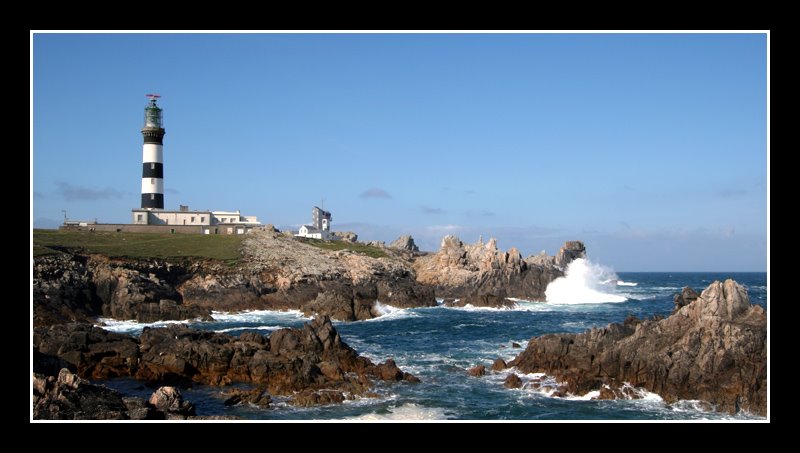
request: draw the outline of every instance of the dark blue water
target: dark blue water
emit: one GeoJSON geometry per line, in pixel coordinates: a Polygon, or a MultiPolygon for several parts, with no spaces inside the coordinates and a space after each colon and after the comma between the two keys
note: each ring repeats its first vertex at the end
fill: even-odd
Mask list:
{"type": "MultiPolygon", "coordinates": [[[[641,318],[669,314],[673,307],[673,295],[686,285],[701,290],[714,280],[733,278],[747,287],[752,301],[766,307],[766,273],[618,273],[619,280],[596,285],[595,289],[610,296],[624,296],[625,302],[558,305],[520,301],[517,308],[511,310],[437,307],[402,310],[385,307],[386,315],[375,320],[335,324],[344,341],[375,362],[391,357],[405,370],[420,377],[422,384],[378,383],[379,398],[366,398],[335,405],[312,408],[294,408],[279,397],[274,398],[272,407],[265,409],[250,407],[224,407],[219,388],[200,386],[184,390],[185,397],[196,404],[200,415],[224,414],[256,419],[660,419],[702,419],[731,418],[726,414],[703,411],[700,404],[689,400],[668,406],[655,394],[644,394],[641,400],[595,401],[584,395],[562,398],[551,397],[547,392],[528,389],[506,389],[502,384],[508,372],[490,373],[480,378],[467,376],[466,369],[479,364],[489,365],[497,356],[509,361],[523,349],[513,348],[514,341],[524,348],[531,337],[553,332],[580,332],[590,328],[624,320],[630,314],[641,318]]],[[[193,323],[194,327],[237,334],[250,329],[266,334],[283,326],[297,327],[308,320],[296,312],[280,313],[263,311],[235,314],[215,314],[215,322],[193,323]]],[[[126,393],[146,397],[153,391],[130,379],[105,383],[126,393]]],[[[122,321],[109,325],[112,330],[136,332],[144,326],[122,321]]]]}

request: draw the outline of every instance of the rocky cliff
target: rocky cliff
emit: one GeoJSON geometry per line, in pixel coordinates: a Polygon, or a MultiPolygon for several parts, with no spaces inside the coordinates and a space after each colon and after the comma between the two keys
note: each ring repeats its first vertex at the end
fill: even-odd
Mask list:
{"type": "Polygon", "coordinates": [[[348,321],[369,319],[380,315],[375,308],[375,301],[401,308],[435,306],[435,297],[460,299],[457,303],[494,306],[512,304],[508,297],[542,300],[548,283],[563,275],[563,269],[572,259],[585,255],[585,248],[580,241],[568,242],[556,256],[539,256],[524,259],[515,247],[505,252],[498,250],[494,238],[487,243],[464,244],[454,236],[446,236],[438,253],[426,255],[419,253],[412,237],[404,236],[381,250],[378,258],[337,246],[341,250],[329,250],[285,236],[269,228],[249,233],[243,240],[240,260],[235,264],[205,259],[114,259],[99,255],[66,254],[35,256],[33,274],[34,326],[68,322],[87,322],[98,316],[145,322],[163,320],[208,319],[212,310],[231,311],[262,309],[300,309],[307,315],[327,315],[334,319],[348,321]]]}
{"type": "Polygon", "coordinates": [[[668,318],[639,321],[631,318],[624,323],[593,329],[581,334],[551,334],[532,339],[525,351],[507,364],[524,373],[542,372],[555,377],[561,384],[560,392],[582,395],[593,390],[600,390],[600,398],[624,397],[628,384],[656,393],[669,402],[685,399],[704,400],[719,410],[734,413],[742,410],[765,416],[767,408],[767,373],[766,312],[759,306],[751,305],[745,288],[732,280],[713,283],[698,296],[694,292],[684,291],[676,301],[676,309],[668,318]]]}
{"type": "Polygon", "coordinates": [[[544,300],[546,287],[550,282],[563,275],[563,268],[575,258],[585,256],[585,248],[580,241],[568,241],[555,257],[535,257],[524,260],[517,248],[512,248],[505,252],[498,250],[495,238],[485,243],[479,241],[473,244],[465,244],[456,237],[449,235],[443,238],[439,251],[434,254],[418,258],[414,264],[418,281],[435,288],[438,297],[449,298],[458,298],[458,304],[470,304],[480,306],[495,306],[512,304],[507,298],[520,298],[530,300],[544,300]]]}
{"type": "MultiPolygon", "coordinates": [[[[320,317],[298,329],[280,329],[266,337],[249,331],[237,337],[174,325],[167,328],[145,329],[140,338],[108,332],[87,324],[62,324],[35,328],[33,341],[34,353],[34,372],[53,376],[57,369],[65,367],[82,378],[101,379],[124,376],[161,384],[195,382],[213,385],[223,385],[239,382],[256,384],[269,394],[289,396],[292,404],[303,405],[338,402],[360,395],[366,395],[373,386],[373,380],[418,382],[417,378],[400,370],[392,360],[376,365],[343,342],[328,317],[320,317]]],[[[267,401],[262,394],[258,400],[267,401]]]]}
{"type": "Polygon", "coordinates": [[[207,318],[211,310],[230,311],[250,309],[300,309],[308,315],[321,314],[340,320],[368,319],[380,315],[373,308],[376,300],[399,307],[433,306],[435,302],[433,289],[418,283],[413,269],[407,260],[389,253],[384,258],[374,258],[345,250],[328,251],[267,230],[249,233],[243,244],[241,261],[235,265],[205,259],[112,259],[98,255],[85,256],[80,254],[39,256],[34,259],[34,325],[91,320],[96,315],[144,322],[207,318]]]}

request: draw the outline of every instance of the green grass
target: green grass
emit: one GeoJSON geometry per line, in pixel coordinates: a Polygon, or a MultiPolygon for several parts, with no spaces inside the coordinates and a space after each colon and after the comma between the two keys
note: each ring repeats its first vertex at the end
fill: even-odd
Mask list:
{"type": "Polygon", "coordinates": [[[242,237],[238,235],[163,234],[110,232],[85,232],[50,230],[33,230],[33,255],[37,256],[65,252],[95,253],[113,257],[148,258],[200,257],[234,262],[240,258],[240,248],[242,237]]]}
{"type": "Polygon", "coordinates": [[[361,253],[372,258],[380,258],[388,256],[386,252],[381,248],[355,243],[350,243],[342,241],[325,241],[317,239],[307,238],[294,238],[300,241],[322,249],[334,251],[345,250],[349,250],[357,253],[361,253]]]}

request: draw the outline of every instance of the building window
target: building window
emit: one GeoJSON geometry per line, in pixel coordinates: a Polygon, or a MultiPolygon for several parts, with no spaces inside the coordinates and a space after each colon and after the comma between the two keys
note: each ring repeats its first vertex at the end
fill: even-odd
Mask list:
{"type": "Polygon", "coordinates": [[[205,222],[205,217],[203,216],[200,217],[200,222],[205,222]]]}
{"type": "Polygon", "coordinates": [[[150,199],[153,200],[155,199],[155,194],[153,193],[150,194],[150,199]]]}
{"type": "Polygon", "coordinates": [[[191,223],[194,223],[195,221],[195,217],[193,217],[195,216],[191,217],[191,223]]]}
{"type": "Polygon", "coordinates": [[[151,163],[150,166],[151,170],[154,170],[155,168],[155,163],[151,163]]]}
{"type": "Polygon", "coordinates": [[[155,183],[155,178],[151,178],[151,179],[150,183],[153,184],[155,183]]]}
{"type": "Polygon", "coordinates": [[[142,221],[142,216],[143,218],[142,214],[137,214],[136,219],[137,217],[137,221],[142,221]]]}

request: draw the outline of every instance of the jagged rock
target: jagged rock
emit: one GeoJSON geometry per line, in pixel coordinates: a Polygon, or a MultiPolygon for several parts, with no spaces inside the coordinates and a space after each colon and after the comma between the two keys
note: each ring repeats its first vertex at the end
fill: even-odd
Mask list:
{"type": "Polygon", "coordinates": [[[52,371],[52,363],[62,363],[81,376],[93,379],[107,379],[115,377],[131,375],[136,368],[139,354],[137,341],[128,336],[114,333],[86,324],[53,325],[48,328],[37,327],[34,331],[35,371],[47,372],[48,365],[52,371]]]}
{"type": "MultiPolygon", "coordinates": [[[[456,237],[449,234],[443,238],[440,249],[437,253],[417,258],[414,266],[418,281],[435,288],[436,296],[448,299],[459,299],[457,304],[494,307],[503,306],[511,306],[515,303],[507,298],[520,298],[530,300],[544,300],[546,287],[550,282],[563,275],[563,270],[555,265],[556,259],[533,262],[523,259],[517,248],[512,248],[505,252],[498,250],[496,240],[492,238],[484,244],[481,240],[473,244],[465,244],[456,237]]],[[[583,246],[579,241],[567,242],[559,255],[564,263],[580,255],[578,245],[583,246]]]]}
{"type": "Polygon", "coordinates": [[[555,265],[564,268],[572,261],[578,258],[586,258],[586,249],[582,241],[567,241],[563,247],[559,251],[555,258],[555,265]]]}
{"type": "Polygon", "coordinates": [[[169,415],[177,415],[185,417],[191,415],[195,415],[195,408],[193,404],[184,400],[181,393],[177,388],[169,386],[164,386],[157,389],[150,397],[148,403],[156,408],[156,409],[169,415]]]}
{"type": "Polygon", "coordinates": [[[691,288],[687,286],[682,289],[682,291],[674,296],[675,311],[679,310],[682,307],[691,303],[695,301],[699,296],[697,292],[691,288]]]}
{"type": "Polygon", "coordinates": [[[353,232],[333,232],[332,234],[334,240],[337,240],[352,243],[356,243],[358,239],[358,235],[353,232]]]}
{"type": "Polygon", "coordinates": [[[390,248],[414,252],[418,252],[419,250],[418,246],[416,245],[412,236],[410,235],[402,235],[394,241],[387,246],[390,248]]]}
{"type": "Polygon", "coordinates": [[[380,248],[385,248],[386,246],[384,241],[371,240],[366,242],[365,245],[380,248]]]}
{"type": "Polygon", "coordinates": [[[510,373],[504,381],[504,386],[508,388],[521,388],[523,383],[520,377],[513,373],[510,373]]]}
{"type": "Polygon", "coordinates": [[[57,377],[33,373],[33,419],[62,420],[86,420],[127,419],[127,409],[119,393],[101,386],[91,384],[64,368],[59,373],[57,377]]]}
{"type": "Polygon", "coordinates": [[[345,397],[343,393],[339,391],[304,391],[291,397],[290,402],[292,405],[304,407],[321,405],[342,403],[345,399],[345,397]]]}
{"type": "Polygon", "coordinates": [[[684,305],[667,318],[641,321],[632,318],[621,324],[611,324],[604,328],[596,328],[580,334],[551,334],[531,339],[526,349],[508,364],[524,373],[545,372],[563,383],[561,391],[579,395],[608,386],[605,395],[611,395],[626,383],[658,394],[668,402],[686,399],[707,401],[719,410],[733,413],[744,410],[761,415],[766,415],[767,402],[766,357],[766,312],[759,306],[750,304],[745,288],[732,280],[714,282],[694,301],[684,305]]]}
{"type": "Polygon", "coordinates": [[[512,348],[521,348],[521,345],[520,344],[516,342],[512,342],[512,348]]]}
{"type": "Polygon", "coordinates": [[[468,375],[477,377],[484,376],[486,373],[486,367],[483,365],[478,365],[468,370],[468,375]]]}
{"type": "Polygon", "coordinates": [[[502,358],[496,358],[491,367],[492,372],[493,371],[501,371],[507,368],[507,364],[506,363],[502,358]]]}
{"type": "MultiPolygon", "coordinates": [[[[299,392],[335,391],[352,395],[362,395],[369,392],[373,379],[395,381],[420,382],[416,377],[399,369],[393,359],[377,366],[363,357],[343,342],[327,316],[320,316],[300,328],[276,330],[267,338],[252,332],[243,334],[238,338],[226,334],[190,329],[182,325],[171,325],[165,328],[145,328],[138,339],[86,325],[55,325],[48,328],[34,328],[34,346],[38,360],[63,360],[78,370],[79,375],[100,378],[115,376],[132,376],[141,380],[160,383],[185,383],[196,382],[213,385],[224,385],[235,382],[254,383],[273,395],[293,395],[299,392]]],[[[190,411],[180,402],[175,389],[164,387],[155,392],[150,402],[169,417],[187,417],[190,411]]],[[[257,400],[268,404],[269,395],[259,394],[257,400]]],[[[44,385],[35,381],[35,389],[44,385]]],[[[248,402],[259,403],[249,398],[248,402]]]]}
{"type": "Polygon", "coordinates": [[[150,420],[163,419],[165,418],[165,414],[157,410],[145,400],[137,397],[122,397],[123,404],[125,405],[129,419],[136,420],[150,420]]]}
{"type": "Polygon", "coordinates": [[[266,390],[260,387],[248,390],[234,389],[229,390],[222,395],[225,396],[225,400],[224,404],[227,406],[234,406],[238,404],[252,404],[261,407],[268,407],[272,400],[269,394],[266,390]]]}

